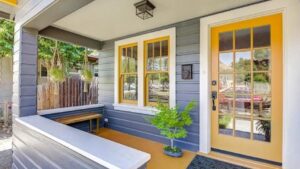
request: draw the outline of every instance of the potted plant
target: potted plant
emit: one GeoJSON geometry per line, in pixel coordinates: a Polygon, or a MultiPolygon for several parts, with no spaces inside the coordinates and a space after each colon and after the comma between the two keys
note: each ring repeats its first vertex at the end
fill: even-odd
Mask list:
{"type": "Polygon", "coordinates": [[[183,153],[181,149],[175,146],[174,145],[174,139],[178,139],[187,137],[187,132],[185,128],[186,126],[190,126],[192,124],[192,120],[190,116],[190,112],[195,106],[195,102],[193,101],[189,103],[188,103],[182,112],[179,112],[179,110],[178,106],[177,106],[173,108],[169,108],[168,104],[159,103],[157,107],[157,111],[155,115],[154,116],[150,118],[150,123],[156,127],[158,129],[159,129],[161,134],[170,140],[170,145],[164,147],[164,153],[167,155],[174,157],[181,157],[183,153]]]}

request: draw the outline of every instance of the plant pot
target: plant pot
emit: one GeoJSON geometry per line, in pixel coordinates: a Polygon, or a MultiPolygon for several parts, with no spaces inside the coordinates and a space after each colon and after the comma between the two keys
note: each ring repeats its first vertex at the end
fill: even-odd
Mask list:
{"type": "Polygon", "coordinates": [[[169,150],[167,146],[165,149],[164,147],[164,153],[169,156],[174,157],[182,157],[183,153],[181,149],[177,148],[176,147],[177,151],[176,152],[172,151],[170,149],[169,150]]]}

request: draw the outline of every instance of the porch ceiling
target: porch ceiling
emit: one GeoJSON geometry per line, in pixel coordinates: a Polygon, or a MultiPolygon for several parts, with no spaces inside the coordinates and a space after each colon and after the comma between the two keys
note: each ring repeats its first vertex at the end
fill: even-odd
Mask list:
{"type": "Polygon", "coordinates": [[[234,8],[258,2],[263,0],[187,0],[149,0],[157,7],[154,11],[154,17],[147,20],[142,20],[135,15],[135,8],[133,4],[141,0],[96,0],[54,23],[53,26],[78,34],[102,41],[116,38],[151,29],[201,16],[234,8]]]}

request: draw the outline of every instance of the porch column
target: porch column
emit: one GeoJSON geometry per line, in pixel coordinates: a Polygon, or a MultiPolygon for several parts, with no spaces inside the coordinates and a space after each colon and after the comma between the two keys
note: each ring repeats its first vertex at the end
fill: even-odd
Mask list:
{"type": "Polygon", "coordinates": [[[26,116],[33,115],[37,114],[37,57],[38,50],[37,43],[37,39],[38,31],[33,29],[25,28],[21,27],[16,24],[15,29],[14,49],[13,62],[13,95],[12,99],[13,105],[12,103],[13,118],[26,116]]]}

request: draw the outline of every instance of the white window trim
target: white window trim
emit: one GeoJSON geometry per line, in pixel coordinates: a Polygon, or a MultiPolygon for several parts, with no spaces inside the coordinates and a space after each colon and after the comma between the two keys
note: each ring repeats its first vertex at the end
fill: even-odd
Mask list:
{"type": "Polygon", "coordinates": [[[149,33],[121,40],[115,42],[115,46],[114,49],[115,53],[115,57],[114,62],[115,62],[114,71],[114,109],[118,110],[144,114],[153,115],[155,114],[154,108],[150,107],[146,107],[144,104],[144,67],[143,69],[144,63],[144,41],[166,36],[169,36],[169,41],[170,46],[169,57],[170,61],[169,70],[169,103],[170,107],[176,107],[176,27],[167,29],[163,30],[149,33]],[[118,61],[119,53],[119,46],[126,45],[133,43],[137,43],[138,47],[138,87],[139,85],[138,92],[138,98],[137,105],[131,105],[119,103],[119,79],[118,75],[119,69],[118,61]]]}
{"type": "MultiPolygon", "coordinates": [[[[286,41],[285,37],[288,33],[287,30],[287,24],[285,24],[287,16],[288,1],[274,0],[249,6],[210,16],[200,19],[200,83],[200,97],[199,104],[200,108],[199,117],[199,123],[200,127],[199,134],[199,151],[203,153],[209,153],[211,149],[211,99],[210,95],[211,91],[210,87],[211,81],[210,75],[211,71],[210,58],[210,31],[211,27],[232,23],[254,18],[270,15],[277,13],[282,13],[283,17],[283,46],[284,72],[284,76],[286,76],[286,57],[287,53],[286,48],[286,41]]],[[[283,118],[285,119],[286,114],[285,105],[285,99],[283,99],[283,118]]],[[[284,130],[286,122],[284,119],[283,124],[283,140],[285,140],[284,130]]],[[[283,164],[287,161],[283,154],[283,164]]],[[[288,90],[284,87],[283,90],[284,96],[285,98],[285,91],[288,90]]],[[[283,153],[285,152],[285,144],[283,144],[283,153]]],[[[284,86],[286,82],[288,80],[284,80],[284,86]]]]}

